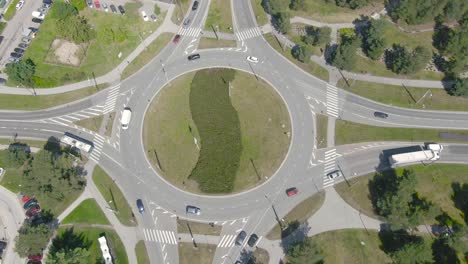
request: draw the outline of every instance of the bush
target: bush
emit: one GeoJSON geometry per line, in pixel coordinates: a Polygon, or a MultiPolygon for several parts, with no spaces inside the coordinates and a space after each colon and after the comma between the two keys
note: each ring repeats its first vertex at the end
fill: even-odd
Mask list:
{"type": "Polygon", "coordinates": [[[291,51],[292,56],[298,60],[304,63],[306,63],[310,61],[310,58],[312,54],[309,48],[305,45],[296,45],[291,51]]]}
{"type": "Polygon", "coordinates": [[[394,44],[392,50],[387,51],[385,61],[388,68],[394,72],[400,74],[407,74],[414,73],[423,69],[428,62],[432,55],[428,49],[421,46],[416,47],[413,52],[408,51],[406,48],[400,45],[394,44]]]}
{"type": "Polygon", "coordinates": [[[289,32],[291,27],[290,22],[290,16],[289,12],[281,12],[276,14],[275,17],[275,24],[279,32],[280,31],[282,33],[287,33],[289,32]]]}
{"type": "Polygon", "coordinates": [[[82,0],[69,0],[71,5],[73,6],[79,11],[83,10],[86,6],[87,6],[86,1],[82,0]]]}
{"type": "Polygon", "coordinates": [[[311,45],[317,46],[321,46],[325,45],[329,43],[331,38],[330,36],[331,32],[331,28],[329,27],[320,27],[318,28],[310,26],[306,28],[307,34],[304,38],[304,42],[311,45]]]}
{"type": "Polygon", "coordinates": [[[44,87],[42,88],[53,87],[58,86],[58,83],[56,79],[52,77],[46,78],[42,78],[38,76],[34,76],[33,75],[32,80],[34,84],[34,87],[44,87]]]}
{"type": "Polygon", "coordinates": [[[466,0],[452,0],[448,1],[432,0],[402,0],[398,1],[392,1],[392,5],[389,5],[389,15],[395,20],[402,20],[409,24],[419,24],[432,21],[436,18],[447,19],[459,19],[468,9],[468,5],[464,4],[466,0]]]}
{"type": "Polygon", "coordinates": [[[77,8],[73,5],[60,1],[56,1],[52,6],[50,13],[50,16],[55,19],[62,20],[62,21],[67,19],[70,17],[75,16],[79,13],[78,12],[77,8]]]}
{"type": "Polygon", "coordinates": [[[262,5],[267,13],[271,14],[272,15],[276,15],[281,12],[285,12],[288,10],[289,6],[289,1],[285,0],[262,0],[262,5]]]}
{"type": "Polygon", "coordinates": [[[356,50],[360,45],[361,40],[357,37],[353,39],[347,39],[334,50],[331,55],[331,64],[340,69],[347,70],[353,70],[356,60],[356,50]]]}
{"type": "Polygon", "coordinates": [[[464,79],[457,79],[452,87],[449,91],[450,94],[454,96],[459,96],[468,97],[468,79],[466,78],[462,78],[464,79]]]}
{"type": "Polygon", "coordinates": [[[154,6],[154,13],[155,15],[159,15],[161,13],[160,8],[156,3],[154,6]]]}
{"type": "Polygon", "coordinates": [[[94,30],[90,26],[85,18],[81,16],[72,16],[61,22],[57,24],[57,33],[62,37],[66,39],[78,44],[90,41],[90,40],[95,38],[96,34],[94,30]]]}
{"type": "Polygon", "coordinates": [[[291,0],[290,7],[290,9],[294,10],[298,11],[296,10],[301,10],[305,9],[306,6],[305,1],[306,0],[291,0]]]}
{"type": "Polygon", "coordinates": [[[383,32],[385,26],[385,22],[382,18],[377,20],[371,20],[368,28],[366,29],[363,43],[365,54],[366,52],[367,56],[373,60],[378,60],[382,55],[386,46],[386,42],[384,37],[383,32]]]}

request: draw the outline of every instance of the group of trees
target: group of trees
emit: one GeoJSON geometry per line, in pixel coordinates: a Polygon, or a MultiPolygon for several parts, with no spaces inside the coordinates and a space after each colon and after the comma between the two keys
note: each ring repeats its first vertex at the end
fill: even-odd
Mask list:
{"type": "MultiPolygon", "coordinates": [[[[73,228],[69,228],[61,232],[57,236],[53,241],[47,259],[46,264],[85,264],[89,263],[89,258],[90,254],[89,249],[92,243],[86,239],[82,233],[76,233],[73,228]]],[[[97,263],[101,263],[98,260],[97,263]]]]}
{"type": "Polygon", "coordinates": [[[435,19],[440,21],[453,20],[457,20],[461,18],[464,13],[468,10],[468,6],[465,0],[395,0],[391,0],[387,7],[390,16],[396,21],[400,21],[400,20],[412,25],[416,24],[420,24],[433,21],[435,19]]]}
{"type": "Polygon", "coordinates": [[[387,68],[394,72],[398,74],[410,74],[415,73],[425,68],[425,67],[432,57],[432,52],[426,48],[422,46],[417,46],[412,52],[403,46],[397,44],[393,44],[392,49],[387,50],[385,57],[385,61],[387,68]]]}
{"type": "Polygon", "coordinates": [[[85,17],[78,15],[78,9],[74,5],[59,1],[58,1],[52,5],[50,16],[57,20],[57,34],[63,38],[74,42],[75,43],[79,44],[87,42],[95,38],[96,34],[94,30],[90,27],[85,17]]]}
{"type": "Polygon", "coordinates": [[[327,2],[331,2],[331,1],[335,2],[336,5],[342,7],[346,7],[352,9],[357,9],[365,6],[369,4],[373,0],[327,0],[327,2]]]}
{"type": "Polygon", "coordinates": [[[5,69],[5,73],[7,73],[8,77],[15,82],[23,86],[32,87],[34,86],[33,75],[34,77],[36,65],[32,60],[28,58],[28,59],[20,61],[16,63],[12,63],[7,65],[5,69]]]}
{"type": "Polygon", "coordinates": [[[314,242],[309,238],[302,240],[293,244],[288,248],[286,256],[288,264],[312,264],[323,263],[323,259],[324,259],[321,248],[314,242]]]}
{"type": "Polygon", "coordinates": [[[362,42],[360,36],[355,34],[350,34],[348,35],[342,35],[342,40],[340,44],[333,49],[331,53],[330,60],[331,64],[335,66],[340,69],[347,70],[352,70],[356,62],[356,56],[357,56],[356,52],[357,48],[361,46],[362,42]]]}

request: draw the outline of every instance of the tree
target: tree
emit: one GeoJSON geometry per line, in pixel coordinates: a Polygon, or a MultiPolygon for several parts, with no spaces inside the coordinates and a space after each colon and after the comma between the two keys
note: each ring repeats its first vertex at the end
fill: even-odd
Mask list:
{"type": "Polygon", "coordinates": [[[410,52],[404,47],[395,43],[392,50],[387,52],[385,60],[388,68],[394,72],[400,74],[407,74],[414,73],[418,71],[423,69],[430,59],[432,55],[429,50],[421,46],[416,47],[414,51],[410,52]]]}
{"type": "Polygon", "coordinates": [[[296,45],[291,51],[293,57],[302,62],[305,63],[309,62],[310,60],[311,54],[312,56],[310,49],[305,45],[296,45]]]}
{"type": "Polygon", "coordinates": [[[451,89],[449,91],[451,95],[455,96],[459,96],[468,97],[468,78],[462,78],[464,79],[458,78],[455,82],[451,89]]]}
{"type": "Polygon", "coordinates": [[[49,255],[46,261],[46,264],[87,264],[89,260],[90,253],[87,249],[81,248],[74,248],[73,250],[56,252],[55,254],[49,255]]]}
{"type": "Polygon", "coordinates": [[[290,16],[289,12],[281,12],[276,14],[275,17],[275,23],[278,30],[282,33],[287,33],[289,32],[291,27],[290,22],[290,16]]]}
{"type": "Polygon", "coordinates": [[[20,62],[10,64],[6,67],[5,71],[9,77],[9,78],[18,83],[22,85],[31,87],[35,84],[32,80],[33,74],[34,76],[36,66],[34,62],[30,59],[28,57],[28,59],[20,61],[20,62]]]}
{"type": "MultiPolygon", "coordinates": [[[[51,17],[62,21],[68,19],[69,17],[76,16],[78,13],[77,7],[71,4],[66,3],[61,1],[56,1],[52,6],[50,14],[51,17]]],[[[80,1],[83,2],[85,1],[80,1]]]]}
{"type": "Polygon", "coordinates": [[[366,6],[369,2],[369,0],[335,0],[336,5],[338,6],[345,7],[353,9],[357,9],[366,6]]]}
{"type": "Polygon", "coordinates": [[[346,70],[352,70],[355,64],[356,60],[356,50],[360,43],[360,39],[357,37],[353,39],[347,39],[334,50],[331,55],[331,64],[341,69],[346,70]]]}
{"type": "Polygon", "coordinates": [[[402,248],[391,254],[392,258],[395,263],[402,264],[419,264],[432,263],[433,261],[432,251],[430,245],[423,241],[414,242],[405,244],[402,248]]]}
{"type": "Polygon", "coordinates": [[[289,6],[289,1],[285,0],[263,0],[262,2],[266,12],[272,15],[276,15],[281,12],[285,12],[288,10],[289,6]]]}
{"type": "Polygon", "coordinates": [[[64,38],[72,41],[78,44],[90,41],[90,40],[95,38],[95,32],[90,26],[87,21],[85,17],[79,16],[72,16],[67,19],[61,23],[57,24],[57,32],[60,36],[64,38]]]}
{"type": "Polygon", "coordinates": [[[22,257],[26,257],[30,255],[36,255],[41,253],[46,246],[52,234],[52,230],[44,224],[33,226],[29,224],[25,221],[22,227],[18,230],[19,234],[15,240],[15,249],[18,254],[22,257]]]}
{"type": "Polygon", "coordinates": [[[381,19],[376,20],[371,20],[368,28],[366,29],[364,39],[364,50],[369,58],[373,60],[378,60],[383,53],[386,46],[386,41],[383,34],[383,31],[386,25],[385,20],[381,19]]]}
{"type": "Polygon", "coordinates": [[[304,38],[304,41],[308,44],[316,46],[322,46],[327,44],[330,42],[331,36],[330,38],[331,32],[331,28],[329,27],[323,26],[325,27],[318,27],[320,28],[312,27],[307,27],[307,34],[304,38]]]}
{"type": "Polygon", "coordinates": [[[87,6],[86,1],[78,0],[70,0],[70,4],[72,5],[79,11],[83,10],[86,6],[87,6]]]}
{"type": "Polygon", "coordinates": [[[291,0],[290,7],[290,9],[298,11],[297,10],[305,9],[306,6],[305,1],[306,0],[291,0]]]}
{"type": "Polygon", "coordinates": [[[303,241],[298,242],[290,246],[287,252],[286,259],[287,259],[286,263],[291,264],[312,264],[319,263],[323,262],[322,252],[318,245],[308,238],[303,241]]]}

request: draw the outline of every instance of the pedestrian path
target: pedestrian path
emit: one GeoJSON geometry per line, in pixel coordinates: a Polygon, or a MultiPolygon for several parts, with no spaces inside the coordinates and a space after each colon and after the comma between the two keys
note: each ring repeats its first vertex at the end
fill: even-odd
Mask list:
{"type": "Polygon", "coordinates": [[[81,120],[94,117],[96,116],[103,115],[103,111],[104,105],[97,105],[90,108],[73,113],[56,117],[50,118],[41,121],[48,123],[52,123],[67,126],[71,125],[71,123],[81,120]]]}
{"type": "Polygon", "coordinates": [[[190,27],[188,28],[180,28],[177,34],[185,36],[198,37],[201,31],[201,28],[196,28],[190,27]]]}
{"type": "Polygon", "coordinates": [[[262,34],[259,28],[257,27],[253,28],[252,28],[236,33],[236,38],[237,36],[238,41],[241,41],[252,38],[262,35],[262,34]]]}
{"type": "Polygon", "coordinates": [[[143,231],[145,239],[145,241],[154,242],[165,244],[177,245],[177,239],[175,233],[172,231],[153,229],[148,229],[144,228],[143,231]]]}
{"type": "Polygon", "coordinates": [[[120,84],[115,86],[110,89],[105,103],[104,110],[104,115],[113,111],[115,107],[116,101],[119,95],[120,85],[120,84]]]}
{"type": "Polygon", "coordinates": [[[217,245],[217,247],[230,247],[234,246],[235,239],[237,235],[223,235],[217,245]]]}
{"type": "Polygon", "coordinates": [[[92,160],[97,163],[99,162],[101,154],[105,139],[104,137],[98,134],[94,134],[93,148],[90,156],[91,160],[92,160]]]}
{"type": "Polygon", "coordinates": [[[339,113],[338,100],[338,90],[336,87],[327,84],[327,114],[332,116],[334,117],[338,117],[339,113]]]}
{"type": "Polygon", "coordinates": [[[335,170],[336,166],[336,149],[334,148],[325,152],[324,172],[323,181],[323,187],[324,189],[328,187],[333,186],[335,182],[334,179],[329,179],[327,175],[331,171],[335,170]]]}

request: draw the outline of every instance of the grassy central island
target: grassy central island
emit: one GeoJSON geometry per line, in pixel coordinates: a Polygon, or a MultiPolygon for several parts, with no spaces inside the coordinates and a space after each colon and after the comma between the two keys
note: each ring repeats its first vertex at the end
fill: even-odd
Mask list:
{"type": "Polygon", "coordinates": [[[178,78],[161,91],[152,103],[146,113],[143,136],[148,158],[162,175],[173,184],[188,191],[199,193],[227,193],[240,191],[262,183],[275,173],[285,156],[289,147],[291,126],[287,109],[279,95],[266,83],[249,74],[228,69],[208,69],[184,75],[178,78]]]}

